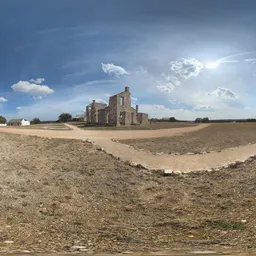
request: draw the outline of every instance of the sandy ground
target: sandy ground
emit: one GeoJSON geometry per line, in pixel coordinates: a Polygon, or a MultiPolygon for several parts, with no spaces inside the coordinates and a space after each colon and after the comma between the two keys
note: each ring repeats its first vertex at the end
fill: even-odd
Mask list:
{"type": "Polygon", "coordinates": [[[167,154],[171,154],[176,153],[185,154],[189,152],[196,153],[208,151],[220,151],[224,149],[229,148],[246,145],[249,143],[256,143],[256,123],[224,123],[222,124],[212,124],[204,129],[195,132],[185,133],[179,136],[171,137],[167,137],[144,139],[129,140],[125,140],[119,141],[132,146],[138,149],[143,149],[152,152],[163,152],[167,154]]]}
{"type": "Polygon", "coordinates": [[[170,169],[176,172],[187,172],[214,168],[215,169],[239,161],[244,161],[254,154],[255,156],[256,148],[256,144],[247,145],[238,147],[225,149],[221,152],[214,151],[203,155],[180,155],[176,156],[170,155],[154,155],[145,151],[138,151],[128,145],[112,141],[112,138],[117,139],[124,138],[122,139],[137,138],[150,138],[172,136],[180,135],[189,132],[201,131],[210,126],[207,124],[202,124],[197,126],[181,128],[156,130],[138,131],[101,131],[83,130],[67,124],[67,126],[74,129],[70,131],[55,131],[45,130],[23,129],[15,129],[1,128],[0,131],[12,133],[17,133],[27,135],[34,135],[51,138],[60,138],[86,140],[91,140],[97,145],[103,148],[107,152],[124,161],[127,161],[142,165],[149,169],[170,169]]]}
{"type": "Polygon", "coordinates": [[[90,144],[79,140],[38,138],[40,137],[0,133],[0,159],[1,163],[0,174],[0,251],[26,250],[39,252],[44,251],[66,251],[81,250],[88,252],[160,251],[168,249],[230,251],[236,250],[244,252],[256,247],[255,193],[256,189],[256,159],[251,159],[244,164],[217,172],[193,173],[186,175],[163,176],[157,173],[131,167],[111,157],[90,144]]]}

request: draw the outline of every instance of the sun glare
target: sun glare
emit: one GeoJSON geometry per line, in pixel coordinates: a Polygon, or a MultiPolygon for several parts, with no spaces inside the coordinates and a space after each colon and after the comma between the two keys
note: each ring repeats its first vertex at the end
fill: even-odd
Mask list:
{"type": "Polygon", "coordinates": [[[219,63],[217,62],[211,62],[207,64],[206,63],[206,68],[209,69],[214,69],[218,67],[219,63]]]}

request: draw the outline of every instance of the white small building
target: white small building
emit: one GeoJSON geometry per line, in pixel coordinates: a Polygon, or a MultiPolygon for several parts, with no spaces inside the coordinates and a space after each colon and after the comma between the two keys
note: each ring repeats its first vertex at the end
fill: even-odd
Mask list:
{"type": "Polygon", "coordinates": [[[13,120],[9,120],[7,124],[9,126],[25,126],[30,125],[30,122],[28,120],[24,119],[11,119],[13,120]]]}
{"type": "Polygon", "coordinates": [[[0,123],[0,126],[7,126],[7,124],[4,124],[0,123]]]}

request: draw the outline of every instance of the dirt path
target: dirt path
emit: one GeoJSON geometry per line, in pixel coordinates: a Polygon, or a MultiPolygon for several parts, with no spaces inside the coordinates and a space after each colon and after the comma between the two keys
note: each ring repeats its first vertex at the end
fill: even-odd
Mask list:
{"type": "Polygon", "coordinates": [[[203,155],[179,155],[175,156],[165,155],[158,155],[156,156],[150,153],[136,150],[128,145],[114,142],[110,139],[124,139],[147,138],[170,136],[175,136],[175,135],[199,130],[208,126],[206,123],[198,126],[192,127],[170,129],[141,131],[102,131],[84,130],[68,125],[68,126],[74,129],[70,131],[60,131],[38,130],[11,128],[1,128],[0,131],[4,132],[28,135],[33,135],[42,137],[55,138],[77,139],[84,140],[88,139],[92,141],[97,145],[104,148],[109,153],[125,161],[133,162],[154,169],[170,169],[176,172],[187,172],[206,169],[217,168],[239,161],[244,161],[252,155],[256,155],[256,144],[252,144],[233,148],[226,149],[221,152],[213,152],[203,155]]]}

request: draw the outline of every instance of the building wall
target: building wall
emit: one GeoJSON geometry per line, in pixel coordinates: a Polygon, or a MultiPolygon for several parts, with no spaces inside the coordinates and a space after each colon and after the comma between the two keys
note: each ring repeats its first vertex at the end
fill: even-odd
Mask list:
{"type": "Polygon", "coordinates": [[[108,109],[109,109],[107,106],[106,108],[98,110],[98,123],[105,124],[103,123],[107,124],[109,123],[108,116],[109,114],[108,109]]]}
{"type": "Polygon", "coordinates": [[[21,125],[24,126],[30,125],[30,122],[23,119],[21,122],[21,125]]]}
{"type": "Polygon", "coordinates": [[[148,114],[142,113],[138,113],[137,115],[137,119],[139,124],[149,124],[148,118],[148,114]]]}

